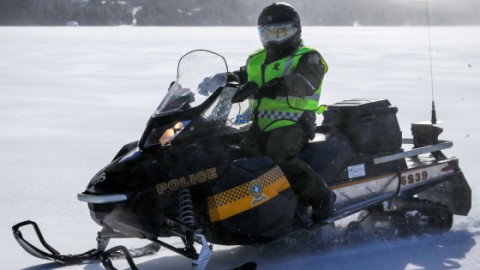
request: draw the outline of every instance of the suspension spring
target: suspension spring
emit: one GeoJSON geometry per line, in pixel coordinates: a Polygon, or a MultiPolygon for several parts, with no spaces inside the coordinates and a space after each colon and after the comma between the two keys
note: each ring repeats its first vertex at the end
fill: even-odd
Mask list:
{"type": "Polygon", "coordinates": [[[190,190],[187,188],[185,188],[179,191],[179,197],[180,219],[180,220],[182,224],[186,225],[187,227],[192,228],[196,227],[196,222],[194,216],[192,197],[190,190]]]}

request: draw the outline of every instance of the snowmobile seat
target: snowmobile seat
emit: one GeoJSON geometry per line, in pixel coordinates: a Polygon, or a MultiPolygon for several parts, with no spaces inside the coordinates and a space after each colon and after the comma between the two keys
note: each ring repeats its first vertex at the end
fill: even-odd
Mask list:
{"type": "Polygon", "coordinates": [[[350,161],[354,157],[355,153],[354,149],[348,137],[336,128],[328,125],[317,126],[315,130],[315,138],[311,141],[308,144],[301,153],[300,158],[308,164],[324,178],[328,182],[332,182],[339,176],[350,161]]]}

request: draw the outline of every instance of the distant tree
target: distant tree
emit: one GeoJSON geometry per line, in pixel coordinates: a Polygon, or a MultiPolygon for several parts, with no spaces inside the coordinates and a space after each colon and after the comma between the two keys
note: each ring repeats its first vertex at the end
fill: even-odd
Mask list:
{"type": "MultiPolygon", "coordinates": [[[[66,21],[77,21],[82,25],[114,25],[122,23],[130,24],[132,20],[132,13],[134,9],[138,11],[135,16],[138,25],[182,25],[186,26],[219,25],[255,25],[259,14],[264,7],[271,4],[274,0],[124,0],[120,1],[114,0],[0,0],[0,25],[65,25],[66,21]]],[[[368,0],[287,0],[299,11],[304,25],[352,25],[356,23],[363,25],[426,25],[425,1],[368,0]]],[[[429,2],[432,25],[480,24],[480,17],[477,13],[480,8],[480,0],[436,0],[429,2]]]]}

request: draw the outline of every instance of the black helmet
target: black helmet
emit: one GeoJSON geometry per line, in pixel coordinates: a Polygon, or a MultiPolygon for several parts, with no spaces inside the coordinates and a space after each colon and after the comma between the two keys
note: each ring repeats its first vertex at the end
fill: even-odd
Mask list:
{"type": "Polygon", "coordinates": [[[282,57],[289,54],[298,47],[301,41],[301,25],[300,18],[296,10],[291,5],[280,2],[276,2],[264,8],[258,18],[258,29],[261,41],[267,52],[272,54],[277,57],[282,57]]]}

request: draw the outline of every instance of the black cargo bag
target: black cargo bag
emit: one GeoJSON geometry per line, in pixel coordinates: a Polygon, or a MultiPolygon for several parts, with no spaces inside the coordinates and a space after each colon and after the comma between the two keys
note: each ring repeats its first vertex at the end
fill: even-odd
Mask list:
{"type": "Polygon", "coordinates": [[[402,141],[402,135],[396,115],[398,109],[390,104],[389,100],[383,99],[353,99],[336,103],[327,107],[327,109],[324,113],[324,119],[322,125],[332,125],[344,132],[348,136],[357,152],[374,153],[379,153],[397,151],[401,149],[402,141]]]}

